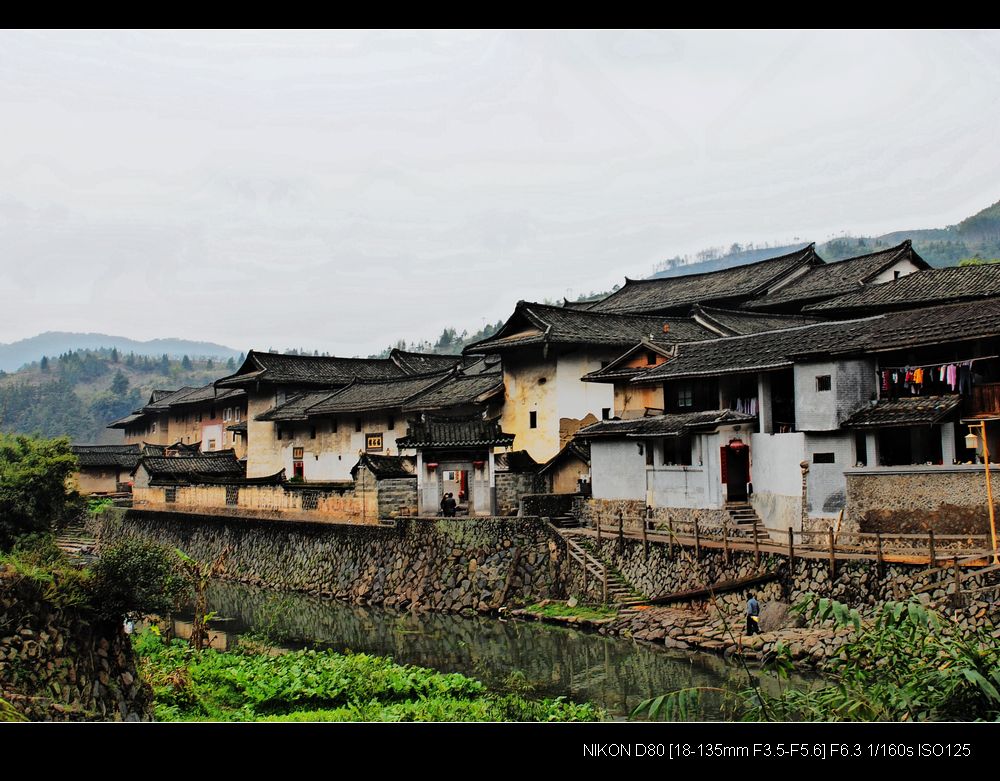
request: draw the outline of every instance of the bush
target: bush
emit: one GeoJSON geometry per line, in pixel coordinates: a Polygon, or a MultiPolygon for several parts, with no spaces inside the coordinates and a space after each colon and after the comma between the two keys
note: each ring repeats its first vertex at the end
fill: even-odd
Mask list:
{"type": "Polygon", "coordinates": [[[169,612],[190,592],[190,581],[181,573],[179,557],[171,549],[153,543],[129,540],[117,543],[103,550],[100,558],[94,566],[91,584],[92,601],[96,610],[102,617],[113,620],[137,619],[145,615],[169,612]]]}
{"type": "Polygon", "coordinates": [[[70,450],[68,439],[38,439],[24,436],[0,435],[0,551],[9,551],[21,535],[50,531],[54,525],[72,518],[81,512],[83,504],[79,494],[67,487],[69,479],[77,469],[77,460],[70,450]]]}

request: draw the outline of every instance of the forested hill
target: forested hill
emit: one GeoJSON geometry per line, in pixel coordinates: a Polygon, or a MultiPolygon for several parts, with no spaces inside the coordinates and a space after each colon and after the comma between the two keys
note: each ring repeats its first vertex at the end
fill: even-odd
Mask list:
{"type": "MultiPolygon", "coordinates": [[[[901,230],[874,237],[840,237],[817,245],[817,253],[827,261],[836,261],[894,246],[909,238],[917,252],[934,267],[953,266],[966,259],[989,259],[1000,258],[1000,201],[955,225],[942,228],[901,230]]],[[[662,262],[652,277],[668,277],[713,271],[743,265],[790,252],[808,243],[809,239],[805,238],[795,243],[759,246],[734,244],[727,248],[722,247],[708,248],[690,256],[676,256],[662,262]]]]}
{"type": "Polygon", "coordinates": [[[70,437],[76,443],[116,442],[121,440],[121,432],[106,430],[107,423],[128,414],[146,402],[153,387],[173,389],[185,385],[197,386],[206,384],[235,370],[241,357],[230,357],[222,361],[211,359],[194,359],[184,354],[179,361],[164,354],[158,358],[132,353],[124,354],[113,348],[69,352],[35,361],[14,374],[0,373],[0,431],[70,437]]]}
{"type": "Polygon", "coordinates": [[[185,354],[192,358],[212,358],[215,362],[238,357],[240,351],[214,343],[170,338],[141,341],[106,334],[50,331],[29,338],[6,344],[0,343],[0,370],[10,372],[43,357],[84,350],[116,349],[122,355],[130,354],[157,356],[165,354],[172,358],[181,359],[185,354]]]}

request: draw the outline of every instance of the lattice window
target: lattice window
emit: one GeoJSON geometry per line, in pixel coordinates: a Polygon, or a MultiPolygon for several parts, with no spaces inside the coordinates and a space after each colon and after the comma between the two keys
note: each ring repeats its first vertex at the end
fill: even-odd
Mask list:
{"type": "Polygon", "coordinates": [[[304,510],[314,510],[318,509],[318,493],[314,491],[304,491],[302,497],[302,506],[304,510]]]}
{"type": "Polygon", "coordinates": [[[165,490],[165,503],[176,503],[176,487],[166,487],[165,490]]]}
{"type": "Polygon", "coordinates": [[[239,497],[239,486],[229,485],[226,488],[226,505],[230,506],[234,506],[238,505],[239,497]]]}

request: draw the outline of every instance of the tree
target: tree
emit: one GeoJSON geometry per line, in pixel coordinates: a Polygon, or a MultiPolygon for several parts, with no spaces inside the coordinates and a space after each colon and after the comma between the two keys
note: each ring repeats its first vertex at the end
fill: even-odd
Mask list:
{"type": "Polygon", "coordinates": [[[160,373],[166,375],[170,375],[170,363],[168,354],[163,354],[160,360],[159,367],[160,373]]]}
{"type": "Polygon", "coordinates": [[[119,353],[116,347],[113,347],[111,351],[111,361],[114,363],[118,363],[120,358],[119,353]]]}
{"type": "Polygon", "coordinates": [[[103,618],[118,622],[124,619],[135,620],[149,614],[164,614],[174,610],[182,598],[190,593],[191,582],[184,572],[179,555],[170,549],[152,542],[140,540],[124,540],[101,550],[101,556],[94,566],[90,590],[93,604],[103,618]]]}
{"type": "Polygon", "coordinates": [[[214,368],[214,363],[213,359],[209,358],[208,357],[206,364],[206,369],[210,370],[214,368]]]}
{"type": "Polygon", "coordinates": [[[43,355],[40,361],[40,370],[43,372],[48,372],[50,368],[49,361],[48,357],[43,355]]]}
{"type": "Polygon", "coordinates": [[[246,358],[245,353],[241,352],[238,359],[238,363],[242,365],[246,358]]]}
{"type": "Polygon", "coordinates": [[[185,354],[182,358],[182,366],[183,370],[187,371],[191,371],[193,367],[192,363],[188,355],[185,354]]]}
{"type": "Polygon", "coordinates": [[[231,356],[228,360],[226,364],[227,368],[230,370],[235,370],[236,366],[234,358],[231,356]]]}
{"type": "Polygon", "coordinates": [[[56,525],[69,519],[82,510],[82,500],[76,491],[67,487],[70,478],[77,469],[77,459],[71,452],[68,438],[40,439],[19,435],[0,435],[0,550],[9,550],[18,538],[26,534],[49,531],[56,525]]]}
{"type": "Polygon", "coordinates": [[[111,392],[116,396],[122,396],[127,393],[129,386],[129,381],[126,375],[119,369],[116,373],[111,384],[111,392]]]}

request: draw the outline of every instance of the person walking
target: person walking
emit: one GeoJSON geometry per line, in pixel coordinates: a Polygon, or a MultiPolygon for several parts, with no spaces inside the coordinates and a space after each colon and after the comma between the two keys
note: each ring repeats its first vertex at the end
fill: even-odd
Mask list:
{"type": "Polygon", "coordinates": [[[760,605],[754,594],[750,594],[746,608],[746,635],[751,636],[760,633],[759,621],[760,605]]]}

